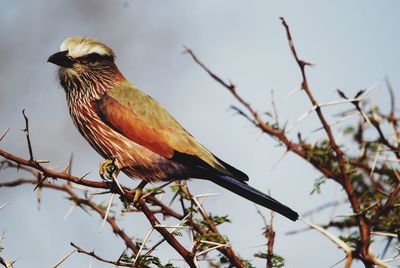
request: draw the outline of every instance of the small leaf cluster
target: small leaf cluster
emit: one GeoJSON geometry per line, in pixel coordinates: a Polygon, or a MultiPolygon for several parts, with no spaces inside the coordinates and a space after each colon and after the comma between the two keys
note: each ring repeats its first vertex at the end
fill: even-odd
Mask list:
{"type": "Polygon", "coordinates": [[[265,252],[259,252],[254,254],[254,257],[258,258],[265,259],[271,258],[272,262],[272,267],[274,267],[279,268],[284,267],[285,261],[285,259],[281,256],[276,254],[272,254],[272,256],[269,256],[269,254],[265,252]]]}

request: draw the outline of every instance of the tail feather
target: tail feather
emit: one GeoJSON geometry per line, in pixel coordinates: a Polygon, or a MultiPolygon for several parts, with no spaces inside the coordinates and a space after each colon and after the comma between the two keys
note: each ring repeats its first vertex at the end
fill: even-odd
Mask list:
{"type": "Polygon", "coordinates": [[[297,220],[299,216],[298,213],[269,196],[242,182],[236,180],[227,176],[217,175],[211,181],[249,200],[262,206],[270,209],[288,218],[293,221],[297,220]]]}

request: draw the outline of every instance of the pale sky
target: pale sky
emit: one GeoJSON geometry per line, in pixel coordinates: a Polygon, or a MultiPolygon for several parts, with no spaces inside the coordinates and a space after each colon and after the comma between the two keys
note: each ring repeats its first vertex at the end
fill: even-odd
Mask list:
{"type": "MultiPolygon", "coordinates": [[[[55,66],[46,63],[47,57],[58,50],[61,42],[68,36],[81,35],[97,38],[113,48],[117,56],[117,65],[129,80],[163,104],[187,129],[220,158],[249,174],[251,185],[265,192],[270,191],[274,197],[296,210],[301,214],[319,205],[344,197],[341,189],[331,182],[323,186],[321,195],[310,195],[314,182],[320,175],[304,161],[289,153],[273,170],[272,168],[285,150],[228,108],[239,104],[229,93],[210,78],[188,56],[182,54],[183,46],[190,47],[204,63],[223,78],[232,80],[237,86],[238,92],[261,113],[271,110],[270,90],[273,89],[281,123],[291,125],[311,106],[307,98],[300,92],[285,100],[285,95],[300,85],[300,74],[288,47],[286,35],[278,17],[284,16],[289,24],[300,57],[317,65],[308,71],[310,86],[318,100],[322,102],[339,99],[334,91],[339,88],[352,95],[359,90],[370,86],[388,76],[397,92],[400,85],[399,1],[285,1],[202,1],[190,3],[186,1],[91,1],[66,0],[28,1],[2,0],[0,4],[0,134],[10,127],[10,132],[0,146],[17,155],[28,157],[24,136],[20,129],[24,127],[21,112],[24,107],[30,119],[33,148],[38,159],[51,159],[51,166],[60,169],[64,168],[72,152],[74,156],[73,174],[82,175],[91,170],[90,179],[99,179],[96,173],[101,159],[80,135],[73,125],[67,110],[64,93],[58,84],[55,66]]],[[[21,256],[15,267],[50,267],[71,250],[69,243],[74,242],[88,250],[95,249],[101,256],[116,260],[125,246],[110,231],[109,227],[100,235],[101,220],[77,209],[65,223],[63,218],[70,205],[61,193],[44,191],[41,210],[37,211],[36,196],[31,185],[12,189],[0,189],[0,204],[9,203],[0,213],[0,232],[5,232],[7,238],[1,242],[5,249],[3,256],[10,259],[21,256]]],[[[234,249],[257,267],[265,267],[265,262],[252,255],[263,248],[253,248],[265,242],[262,233],[263,222],[250,202],[205,181],[192,182],[188,183],[194,193],[217,192],[222,194],[205,201],[205,208],[213,214],[230,216],[232,223],[221,226],[220,231],[229,237],[234,249]]],[[[276,216],[276,253],[285,257],[287,267],[329,267],[345,256],[335,245],[314,231],[288,236],[286,232],[306,228],[302,222],[291,222],[280,216],[276,216]]],[[[151,227],[142,215],[132,215],[119,222],[133,237],[142,238],[151,227]]],[[[310,116],[294,128],[290,136],[295,139],[298,130],[305,136],[319,125],[314,116],[310,116]]],[[[88,256],[75,254],[61,267],[88,267],[91,260],[88,256]]],[[[375,102],[385,107],[389,102],[384,86],[380,85],[372,96],[375,102]]],[[[162,246],[157,253],[164,262],[179,256],[167,246],[162,246]]],[[[25,174],[9,170],[0,172],[0,181],[7,181],[25,174]]],[[[314,223],[327,223],[332,215],[332,210],[311,218],[314,223]]],[[[335,119],[328,115],[351,106],[323,110],[332,123],[335,119]]],[[[138,182],[121,177],[124,183],[134,187],[138,182]]],[[[93,268],[110,267],[94,260],[93,268]]],[[[310,140],[316,140],[322,133],[310,135],[310,140]]],[[[158,241],[159,235],[155,232],[150,241],[158,241]]],[[[269,210],[263,209],[263,213],[269,217],[269,210]]],[[[174,262],[180,268],[182,263],[174,262]]]]}

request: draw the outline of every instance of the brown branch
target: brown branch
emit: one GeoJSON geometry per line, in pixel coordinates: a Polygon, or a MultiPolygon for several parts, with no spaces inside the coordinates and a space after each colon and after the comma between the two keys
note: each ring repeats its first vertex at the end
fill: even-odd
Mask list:
{"type": "Polygon", "coordinates": [[[67,181],[76,183],[78,184],[95,188],[110,189],[109,184],[104,182],[92,181],[80,178],[69,174],[65,172],[57,172],[53,170],[44,167],[36,162],[31,160],[27,160],[12,154],[0,149],[0,156],[1,156],[18,164],[24,166],[33,168],[43,173],[43,175],[47,177],[54,178],[62,179],[67,181]]]}
{"type": "Polygon", "coordinates": [[[270,223],[268,224],[265,217],[259,209],[257,205],[255,205],[258,214],[259,214],[263,221],[264,225],[264,234],[267,241],[267,258],[266,267],[269,268],[273,268],[274,248],[275,237],[274,224],[273,226],[274,218],[274,213],[271,209],[271,214],[270,223]]]}
{"type": "Polygon", "coordinates": [[[267,243],[268,250],[267,251],[267,268],[273,268],[273,263],[274,251],[273,251],[275,239],[275,232],[273,227],[274,213],[275,212],[271,211],[271,218],[269,226],[266,226],[265,235],[267,239],[268,242],[267,243]]]}

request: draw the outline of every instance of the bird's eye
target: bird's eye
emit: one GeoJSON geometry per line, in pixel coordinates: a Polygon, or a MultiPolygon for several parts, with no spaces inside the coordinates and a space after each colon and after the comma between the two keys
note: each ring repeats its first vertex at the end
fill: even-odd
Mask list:
{"type": "Polygon", "coordinates": [[[103,59],[103,56],[97,53],[92,53],[88,55],[87,54],[86,58],[91,61],[97,61],[103,59]]]}
{"type": "Polygon", "coordinates": [[[84,60],[92,62],[102,61],[106,60],[113,61],[113,56],[104,55],[100,55],[99,53],[94,52],[82,57],[81,56],[82,60],[84,60]]]}

